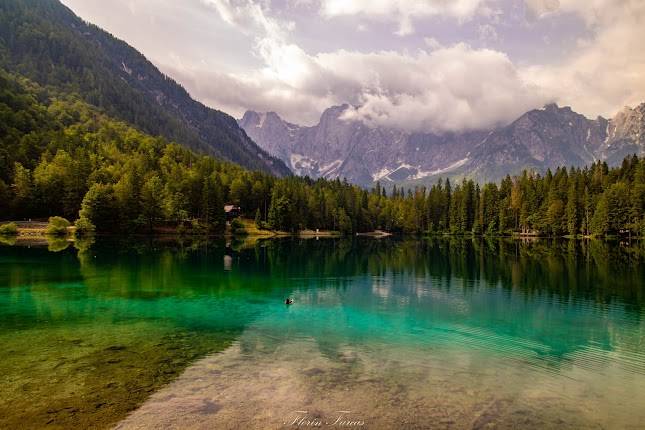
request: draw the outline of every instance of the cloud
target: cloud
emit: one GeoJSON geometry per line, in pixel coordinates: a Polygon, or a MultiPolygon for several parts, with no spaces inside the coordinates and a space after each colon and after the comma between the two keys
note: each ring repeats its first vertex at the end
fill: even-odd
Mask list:
{"type": "Polygon", "coordinates": [[[436,38],[432,37],[425,37],[424,39],[424,43],[432,50],[443,48],[443,46],[436,38]]]}
{"type": "Polygon", "coordinates": [[[288,32],[292,30],[294,25],[293,22],[281,23],[276,20],[269,17],[266,12],[267,7],[258,2],[251,0],[202,0],[203,3],[214,8],[220,16],[222,20],[246,34],[254,35],[259,33],[272,38],[284,38],[288,32]]]}
{"type": "MultiPolygon", "coordinates": [[[[316,124],[322,111],[335,104],[348,103],[355,107],[344,116],[348,120],[359,120],[371,126],[384,126],[413,131],[449,131],[484,128],[509,122],[528,109],[541,105],[548,100],[538,89],[524,81],[511,61],[505,54],[489,49],[474,49],[463,43],[447,47],[430,38],[425,41],[432,50],[420,50],[414,53],[389,51],[366,53],[346,50],[309,54],[299,46],[289,41],[289,34],[294,27],[269,16],[268,5],[250,0],[201,0],[214,8],[228,24],[255,35],[254,54],[263,62],[260,68],[233,74],[186,67],[178,62],[164,67],[164,71],[178,78],[203,101],[240,116],[246,108],[264,111],[273,109],[290,121],[305,124],[316,124]]],[[[480,2],[472,0],[423,2],[435,14],[443,10],[461,17],[473,13],[480,2]]],[[[386,11],[392,4],[402,7],[406,4],[420,9],[422,2],[369,2],[374,12],[379,7],[386,11]]],[[[349,13],[358,3],[350,1],[328,6],[339,14],[342,9],[349,13]]]]}
{"type": "MultiPolygon", "coordinates": [[[[170,56],[163,62],[158,62],[160,67],[164,72],[180,81],[189,91],[203,102],[238,116],[247,108],[259,110],[275,110],[295,119],[305,122],[310,121],[337,100],[328,96],[322,84],[327,78],[315,61],[298,46],[288,41],[294,27],[293,23],[276,19],[270,16],[269,3],[250,0],[200,0],[203,4],[213,8],[223,21],[243,34],[254,37],[252,54],[260,60],[261,67],[230,73],[203,67],[197,63],[186,64],[170,56]]],[[[307,2],[299,1],[297,6],[307,2]]]]}
{"type": "Polygon", "coordinates": [[[560,0],[525,0],[528,10],[538,17],[542,17],[549,13],[556,11],[560,8],[560,0]]]}
{"type": "Polygon", "coordinates": [[[494,26],[487,24],[483,24],[478,27],[479,40],[486,46],[492,44],[499,42],[500,38],[494,26]]]}
{"type": "Polygon", "coordinates": [[[524,0],[529,10],[539,17],[543,18],[553,14],[574,13],[582,17],[588,25],[594,25],[606,19],[607,13],[611,14],[616,12],[620,13],[627,7],[634,3],[641,2],[637,0],[542,0],[524,0]]]}
{"type": "Polygon", "coordinates": [[[352,93],[356,107],[345,115],[347,119],[360,120],[370,125],[392,127],[412,131],[450,131],[485,128],[510,122],[526,110],[544,104],[547,100],[538,89],[524,82],[507,56],[494,50],[475,50],[463,43],[451,47],[439,49],[429,53],[422,51],[414,56],[390,52],[364,54],[343,52],[321,56],[319,61],[331,70],[335,70],[339,81],[343,79],[354,79],[352,93]]]}
{"type": "MultiPolygon", "coordinates": [[[[550,7],[547,13],[542,15],[543,20],[554,14],[576,14],[584,20],[591,34],[588,38],[579,41],[577,49],[558,64],[529,66],[520,71],[524,79],[540,86],[562,104],[570,105],[576,110],[591,117],[598,115],[611,116],[624,105],[635,105],[645,101],[645,52],[642,48],[642,42],[645,38],[645,3],[641,0],[559,0],[557,7],[550,7]]],[[[528,6],[544,11],[544,6],[538,3],[549,3],[549,0],[532,0],[528,6]]]]}
{"type": "Polygon", "coordinates": [[[436,16],[442,16],[454,18],[461,21],[470,19],[479,12],[488,10],[484,5],[488,0],[321,0],[320,14],[327,18],[343,16],[362,16],[379,20],[394,21],[399,25],[396,34],[403,36],[414,33],[413,19],[436,16]]]}
{"type": "Polygon", "coordinates": [[[524,82],[507,56],[494,50],[476,50],[464,44],[440,48],[432,52],[420,51],[413,55],[387,51],[369,54],[343,50],[310,56],[294,45],[271,44],[266,42],[264,48],[265,67],[248,75],[215,74],[208,71],[187,74],[181,70],[165,71],[182,77],[182,81],[194,92],[199,93],[204,101],[240,115],[247,106],[260,111],[274,110],[290,121],[303,124],[315,124],[319,118],[321,111],[334,104],[349,103],[356,107],[347,113],[345,119],[362,121],[371,126],[384,126],[413,131],[450,131],[484,128],[509,122],[530,108],[543,105],[547,100],[538,89],[524,82]]]}
{"type": "MultiPolygon", "coordinates": [[[[386,126],[412,131],[451,131],[486,128],[510,122],[526,111],[552,101],[558,101],[590,116],[600,114],[611,115],[625,104],[635,104],[645,99],[645,52],[639,46],[645,38],[645,3],[639,0],[527,0],[527,5],[539,19],[551,19],[560,14],[576,14],[585,22],[589,31],[576,50],[560,63],[516,66],[506,54],[493,49],[476,49],[464,43],[443,45],[433,38],[422,39],[429,48],[402,52],[388,50],[365,52],[341,49],[311,54],[292,41],[294,25],[271,16],[270,3],[247,0],[200,0],[218,12],[226,23],[253,37],[253,54],[260,64],[235,73],[202,68],[194,63],[187,66],[178,61],[161,67],[181,82],[204,102],[239,116],[247,109],[277,112],[289,121],[307,125],[316,123],[324,109],[337,104],[348,103],[355,107],[346,113],[346,120],[358,120],[374,126],[386,126]]],[[[356,9],[362,2],[348,1],[334,5],[330,0],[322,0],[331,7],[329,15],[395,13],[404,5],[422,4],[414,1],[371,2],[362,13],[356,9]]],[[[483,1],[453,1],[422,2],[452,16],[465,18],[477,12],[483,1]],[[458,3],[463,3],[461,8],[449,9],[458,3]]],[[[498,37],[494,27],[486,23],[476,24],[482,41],[493,44],[498,37]]]]}

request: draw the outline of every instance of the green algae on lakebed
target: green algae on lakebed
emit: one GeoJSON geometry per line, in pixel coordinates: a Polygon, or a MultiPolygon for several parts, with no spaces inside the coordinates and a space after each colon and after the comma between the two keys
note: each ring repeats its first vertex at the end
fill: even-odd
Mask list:
{"type": "MultiPolygon", "coordinates": [[[[46,425],[52,428],[108,428],[137,407],[153,392],[171,381],[191,363],[207,354],[225,349],[240,331],[236,326],[226,324],[218,330],[204,330],[199,324],[205,308],[195,309],[189,301],[177,306],[172,294],[159,290],[168,274],[147,265],[131,266],[128,260],[137,257],[130,253],[102,262],[102,253],[77,256],[72,248],[59,252],[51,252],[46,248],[0,248],[0,371],[3,377],[0,399],[0,428],[39,428],[46,425]]],[[[182,258],[175,250],[165,250],[149,258],[158,263],[165,256],[171,260],[182,258]]]]}
{"type": "Polygon", "coordinates": [[[180,332],[161,323],[133,322],[114,324],[104,322],[73,327],[30,329],[18,333],[1,331],[0,344],[10,346],[0,352],[0,371],[3,375],[3,395],[0,399],[0,428],[38,428],[47,425],[52,428],[107,428],[136,408],[152,393],[172,380],[192,362],[208,353],[226,348],[234,336],[203,336],[188,332],[180,332]]]}

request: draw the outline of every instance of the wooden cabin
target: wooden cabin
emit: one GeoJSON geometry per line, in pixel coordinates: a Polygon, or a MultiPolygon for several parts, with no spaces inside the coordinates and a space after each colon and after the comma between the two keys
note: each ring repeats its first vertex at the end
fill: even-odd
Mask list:
{"type": "Polygon", "coordinates": [[[226,205],[225,204],[224,209],[226,216],[227,221],[229,221],[240,216],[241,214],[241,208],[238,206],[234,205],[230,204],[232,205],[226,205]]]}

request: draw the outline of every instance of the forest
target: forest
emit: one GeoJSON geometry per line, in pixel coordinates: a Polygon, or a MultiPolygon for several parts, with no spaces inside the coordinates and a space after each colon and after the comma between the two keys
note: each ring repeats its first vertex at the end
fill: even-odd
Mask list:
{"type": "Polygon", "coordinates": [[[526,171],[515,177],[508,176],[500,183],[478,184],[466,179],[453,183],[443,179],[430,188],[386,188],[378,184],[367,190],[340,180],[313,179],[292,176],[279,178],[194,152],[162,137],[154,137],[110,116],[76,96],[39,85],[21,76],[0,71],[0,220],[39,219],[57,215],[76,222],[79,230],[121,234],[150,232],[161,226],[185,227],[190,231],[221,233],[225,227],[224,203],[236,204],[261,227],[291,232],[307,229],[327,229],[349,234],[380,229],[397,233],[414,234],[541,235],[545,236],[584,235],[606,236],[619,234],[641,236],[645,233],[645,158],[634,156],[626,158],[621,166],[611,167],[601,161],[584,168],[562,167],[542,174],[526,171]]]}
{"type": "Polygon", "coordinates": [[[237,126],[235,119],[224,113],[207,107],[193,100],[185,89],[159,70],[135,49],[96,26],[85,22],[57,0],[42,0],[26,2],[22,0],[2,0],[0,4],[0,67],[9,72],[28,78],[34,82],[65,94],[76,94],[78,99],[98,108],[112,118],[125,122],[150,135],[160,136],[197,151],[231,161],[252,169],[280,175],[287,175],[290,171],[282,162],[271,157],[255,145],[237,126]]]}

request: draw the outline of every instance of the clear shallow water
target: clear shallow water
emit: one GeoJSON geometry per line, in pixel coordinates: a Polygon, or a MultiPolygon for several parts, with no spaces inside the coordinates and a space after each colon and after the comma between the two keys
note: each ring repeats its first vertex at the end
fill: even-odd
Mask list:
{"type": "Polygon", "coordinates": [[[417,241],[385,240],[284,240],[226,246],[222,243],[189,245],[155,242],[96,244],[84,249],[0,247],[0,374],[4,375],[0,400],[0,427],[80,426],[134,428],[286,428],[318,423],[323,427],[350,422],[374,428],[643,428],[645,421],[645,310],[645,251],[640,244],[628,247],[600,242],[530,242],[445,239],[417,241]],[[282,304],[286,296],[295,298],[292,307],[282,304]]]}

